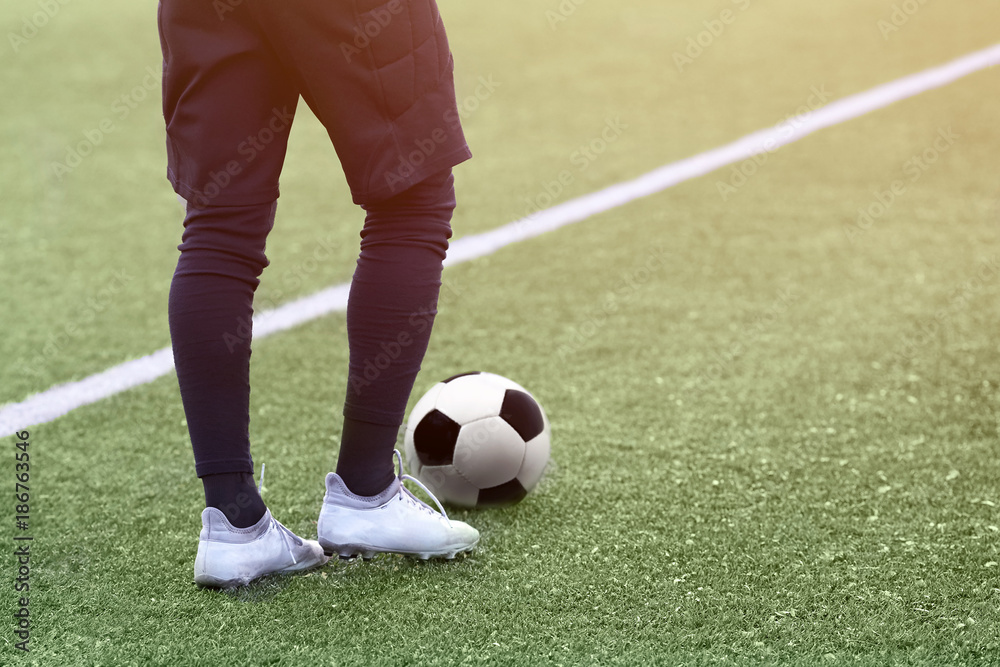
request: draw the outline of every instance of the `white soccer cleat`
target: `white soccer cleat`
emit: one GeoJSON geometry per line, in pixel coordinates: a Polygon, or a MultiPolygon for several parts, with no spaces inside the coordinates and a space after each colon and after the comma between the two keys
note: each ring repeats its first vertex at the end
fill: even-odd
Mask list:
{"type": "Polygon", "coordinates": [[[419,481],[408,475],[402,473],[402,463],[399,459],[400,473],[386,489],[376,496],[364,497],[353,494],[336,473],[331,472],[326,477],[326,492],[318,522],[319,544],[327,555],[337,554],[342,558],[362,557],[369,560],[376,553],[395,553],[415,556],[422,559],[434,557],[454,558],[458,553],[471,551],[479,541],[479,532],[464,522],[449,519],[442,505],[419,481]],[[440,511],[436,511],[413,495],[402,483],[406,479],[414,481],[432,498],[440,511]]]}
{"type": "Polygon", "coordinates": [[[195,565],[194,582],[205,587],[226,588],[244,585],[257,578],[274,573],[290,573],[306,570],[326,563],[328,559],[317,541],[301,539],[272,517],[269,509],[257,524],[247,528],[234,528],[219,509],[210,507],[202,512],[202,527],[195,565]]]}

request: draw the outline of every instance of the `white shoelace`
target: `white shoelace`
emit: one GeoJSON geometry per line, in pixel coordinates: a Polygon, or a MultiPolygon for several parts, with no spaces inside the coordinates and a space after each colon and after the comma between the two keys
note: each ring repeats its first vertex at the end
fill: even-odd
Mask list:
{"type": "MultiPolygon", "coordinates": [[[[274,518],[272,513],[271,518],[271,525],[278,533],[281,537],[284,543],[289,555],[292,560],[293,564],[298,564],[288,539],[290,536],[295,544],[301,546],[301,540],[282,524],[274,518]]],[[[263,480],[266,464],[262,463],[261,472],[258,483],[258,493],[262,494],[262,488],[263,480]]]]}
{"type": "Polygon", "coordinates": [[[421,482],[416,478],[403,472],[403,466],[402,457],[398,449],[394,451],[394,457],[398,463],[399,467],[399,488],[400,498],[404,500],[407,495],[418,507],[434,514],[434,510],[428,505],[418,498],[403,485],[404,480],[410,480],[417,484],[435,503],[444,519],[450,523],[450,519],[442,505],[433,493],[421,482]]]}

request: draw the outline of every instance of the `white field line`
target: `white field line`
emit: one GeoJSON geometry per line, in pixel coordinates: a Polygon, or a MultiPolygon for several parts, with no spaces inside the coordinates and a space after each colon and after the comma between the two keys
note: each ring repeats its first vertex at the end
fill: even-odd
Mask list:
{"type": "MultiPolygon", "coordinates": [[[[453,265],[491,254],[507,246],[591,217],[756,155],[797,141],[821,129],[845,122],[899,101],[948,84],[978,71],[1000,64],[1000,43],[941,65],[836,101],[814,111],[797,117],[794,123],[785,123],[749,134],[731,143],[658,168],[639,177],[563,203],[485,233],[463,237],[452,243],[445,265],[453,265]]],[[[164,348],[142,358],[123,363],[81,380],[58,385],[19,402],[7,404],[0,408],[0,438],[22,429],[51,421],[73,410],[154,380],[172,371],[173,365],[171,349],[164,348]]],[[[254,318],[254,337],[259,339],[346,308],[349,284],[340,284],[261,313],[254,318]]]]}

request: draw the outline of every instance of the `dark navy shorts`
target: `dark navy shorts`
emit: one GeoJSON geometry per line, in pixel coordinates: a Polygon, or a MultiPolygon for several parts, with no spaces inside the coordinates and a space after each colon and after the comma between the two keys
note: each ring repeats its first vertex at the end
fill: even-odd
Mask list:
{"type": "Polygon", "coordinates": [[[278,182],[298,98],[302,97],[325,126],[341,161],[355,203],[379,202],[471,157],[460,123],[453,81],[453,62],[441,17],[433,0],[161,0],[158,18],[164,62],[163,103],[167,132],[168,177],[178,194],[196,206],[235,206],[267,203],[278,197],[278,182]]]}

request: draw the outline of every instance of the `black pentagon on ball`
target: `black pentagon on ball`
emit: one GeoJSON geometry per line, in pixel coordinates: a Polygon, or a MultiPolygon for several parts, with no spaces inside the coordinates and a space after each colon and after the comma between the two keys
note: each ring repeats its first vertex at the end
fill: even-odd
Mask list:
{"type": "Polygon", "coordinates": [[[500,485],[480,490],[478,496],[476,507],[496,507],[518,503],[527,495],[527,492],[516,478],[510,481],[500,485]]]}
{"type": "Polygon", "coordinates": [[[414,430],[413,436],[414,448],[421,463],[426,466],[451,465],[453,461],[454,451],[460,429],[460,425],[443,413],[435,409],[430,412],[421,419],[414,430]]]}
{"type": "Polygon", "coordinates": [[[454,375],[442,381],[446,384],[458,378],[472,375],[476,375],[481,374],[481,371],[469,371],[471,372],[466,372],[454,375]]]}
{"type": "Polygon", "coordinates": [[[526,443],[544,431],[544,419],[541,409],[532,397],[523,391],[508,389],[505,393],[499,416],[505,420],[522,438],[526,443]]]}

